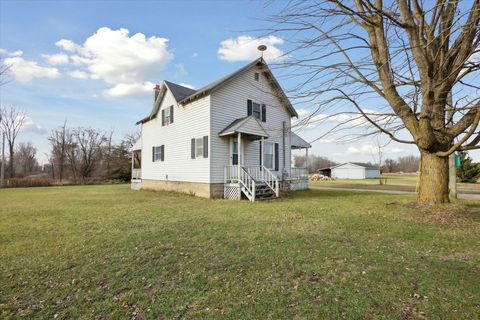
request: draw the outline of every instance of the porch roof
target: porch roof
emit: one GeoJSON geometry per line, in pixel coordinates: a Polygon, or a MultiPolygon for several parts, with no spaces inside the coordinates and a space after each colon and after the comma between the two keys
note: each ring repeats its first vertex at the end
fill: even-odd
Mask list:
{"type": "Polygon", "coordinates": [[[291,144],[291,148],[294,149],[311,148],[311,144],[310,144],[296,134],[292,132],[291,133],[291,140],[290,138],[291,144]]]}
{"type": "Polygon", "coordinates": [[[249,136],[254,139],[259,139],[263,137],[268,138],[269,136],[264,128],[258,119],[252,116],[246,116],[248,117],[240,118],[235,120],[229,125],[219,133],[219,137],[233,135],[239,133],[245,134],[249,136]]]}

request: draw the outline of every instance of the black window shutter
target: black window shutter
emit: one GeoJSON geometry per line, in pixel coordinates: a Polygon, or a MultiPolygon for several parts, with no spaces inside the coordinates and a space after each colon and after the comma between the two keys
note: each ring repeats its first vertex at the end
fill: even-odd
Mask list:
{"type": "Polygon", "coordinates": [[[173,123],[174,121],[174,106],[172,106],[174,105],[170,106],[170,123],[173,123]]]}
{"type": "Polygon", "coordinates": [[[247,115],[250,116],[252,115],[252,100],[248,99],[247,102],[247,115]]]}
{"type": "Polygon", "coordinates": [[[275,156],[274,154],[275,160],[275,162],[274,171],[278,171],[279,169],[279,144],[277,143],[275,143],[274,148],[275,156]]]}
{"type": "Polygon", "coordinates": [[[259,145],[259,165],[262,166],[262,156],[263,158],[262,149],[262,143],[260,140],[259,145]]]}
{"type": "Polygon", "coordinates": [[[191,141],[191,159],[195,159],[195,138],[192,138],[191,141]]]}
{"type": "Polygon", "coordinates": [[[204,136],[203,139],[203,156],[204,158],[208,158],[208,136],[204,136]]]}
{"type": "Polygon", "coordinates": [[[164,159],[164,145],[161,145],[161,157],[160,159],[163,163],[164,159]]]}
{"type": "Polygon", "coordinates": [[[162,109],[162,126],[166,125],[165,124],[165,111],[166,110],[162,109]]]}
{"type": "Polygon", "coordinates": [[[262,108],[261,113],[262,111],[262,118],[261,116],[262,122],[266,122],[266,105],[264,104],[262,104],[262,108]]]}
{"type": "Polygon", "coordinates": [[[152,147],[152,162],[156,161],[155,160],[155,147],[152,147]]]}

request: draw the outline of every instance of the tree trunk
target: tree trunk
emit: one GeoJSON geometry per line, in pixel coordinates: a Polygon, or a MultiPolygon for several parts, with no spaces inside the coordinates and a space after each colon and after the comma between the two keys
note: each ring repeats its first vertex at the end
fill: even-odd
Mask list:
{"type": "Polygon", "coordinates": [[[448,187],[449,181],[449,174],[448,157],[440,157],[432,153],[421,151],[420,180],[418,198],[420,202],[433,204],[434,203],[444,203],[449,202],[449,191],[448,187]]]}
{"type": "Polygon", "coordinates": [[[9,164],[10,178],[14,178],[15,176],[14,158],[14,149],[13,145],[9,145],[9,164]]]}

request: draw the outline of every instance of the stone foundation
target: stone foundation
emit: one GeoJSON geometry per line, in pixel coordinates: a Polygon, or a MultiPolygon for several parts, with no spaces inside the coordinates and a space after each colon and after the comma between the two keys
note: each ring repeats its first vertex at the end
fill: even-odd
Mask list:
{"type": "Polygon", "coordinates": [[[169,191],[173,191],[177,192],[190,194],[201,197],[208,198],[223,198],[224,184],[220,183],[211,184],[207,183],[186,182],[180,181],[174,181],[154,180],[142,179],[142,189],[148,189],[169,191]]]}

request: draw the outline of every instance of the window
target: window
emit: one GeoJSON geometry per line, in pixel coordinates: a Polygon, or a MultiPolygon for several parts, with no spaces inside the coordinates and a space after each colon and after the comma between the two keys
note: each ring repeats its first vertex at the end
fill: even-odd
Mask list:
{"type": "Polygon", "coordinates": [[[162,126],[168,125],[174,122],[174,117],[173,112],[174,114],[173,106],[173,105],[167,108],[163,109],[162,110],[162,126]]]}
{"type": "Polygon", "coordinates": [[[171,122],[171,114],[170,110],[171,112],[170,108],[166,108],[168,109],[165,109],[165,124],[170,124],[171,122]]]}
{"type": "Polygon", "coordinates": [[[263,122],[266,122],[266,105],[255,102],[249,99],[247,99],[247,115],[249,116],[253,116],[263,122]]]}
{"type": "Polygon", "coordinates": [[[259,103],[253,102],[252,103],[252,115],[256,118],[260,120],[261,118],[261,105],[259,103]]]}
{"type": "Polygon", "coordinates": [[[191,141],[191,157],[192,159],[199,158],[208,158],[208,136],[204,136],[200,138],[192,138],[191,141]]]}
{"type": "Polygon", "coordinates": [[[268,169],[274,169],[274,162],[275,164],[274,157],[274,144],[272,143],[264,143],[264,166],[268,169]]]}
{"type": "Polygon", "coordinates": [[[254,75],[254,79],[255,81],[259,81],[259,73],[255,72],[254,75]]]}
{"type": "Polygon", "coordinates": [[[203,138],[197,138],[195,142],[195,154],[196,158],[203,157],[203,138]]]}
{"type": "Polygon", "coordinates": [[[238,165],[238,141],[232,141],[232,147],[231,145],[232,151],[232,165],[238,165]]]}
{"type": "Polygon", "coordinates": [[[164,161],[164,145],[160,145],[162,146],[157,146],[153,147],[153,151],[152,160],[154,162],[160,161],[164,161]]]}

